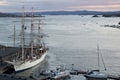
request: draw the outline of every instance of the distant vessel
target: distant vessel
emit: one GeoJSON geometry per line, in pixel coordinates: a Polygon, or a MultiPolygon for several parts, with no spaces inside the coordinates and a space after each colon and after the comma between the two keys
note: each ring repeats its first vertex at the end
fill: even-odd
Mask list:
{"type": "MultiPolygon", "coordinates": [[[[27,35],[28,40],[26,40],[25,30],[26,28],[25,24],[25,20],[24,5],[23,7],[22,19],[21,34],[20,33],[21,41],[21,45],[16,47],[16,46],[13,48],[17,48],[20,50],[16,53],[18,54],[16,55],[9,60],[5,61],[12,64],[13,64],[15,69],[15,72],[20,72],[31,68],[42,62],[47,54],[47,52],[48,48],[46,47],[43,39],[44,35],[41,32],[41,24],[39,19],[38,28],[37,26],[38,31],[36,32],[34,28],[35,27],[34,24],[34,18],[33,7],[32,10],[32,16],[31,21],[30,34],[28,39],[28,37],[27,35]],[[25,43],[26,42],[28,43],[25,43]]],[[[15,44],[15,37],[14,39],[14,46],[15,44]]],[[[15,31],[14,33],[14,38],[15,36],[15,31]]],[[[15,27],[14,28],[15,30],[15,27]]]]}
{"type": "MultiPolygon", "coordinates": [[[[99,44],[97,47],[98,61],[98,70],[92,70],[86,74],[83,76],[85,76],[87,80],[107,80],[107,75],[103,73],[100,72],[100,62],[99,61],[100,57],[99,48],[99,44]]],[[[102,60],[106,71],[105,63],[104,65],[103,57],[102,60]]],[[[102,58],[102,55],[101,56],[102,58]]]]}

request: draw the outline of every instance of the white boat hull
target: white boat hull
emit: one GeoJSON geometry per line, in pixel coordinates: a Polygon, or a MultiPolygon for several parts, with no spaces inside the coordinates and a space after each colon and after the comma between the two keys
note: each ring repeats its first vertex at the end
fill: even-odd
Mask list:
{"type": "Polygon", "coordinates": [[[28,61],[18,66],[14,65],[15,71],[16,72],[21,72],[29,69],[33,67],[42,62],[45,58],[47,54],[47,52],[45,52],[40,58],[34,61],[28,61]]]}
{"type": "Polygon", "coordinates": [[[99,72],[100,71],[91,71],[91,72],[85,75],[83,76],[85,76],[87,80],[107,80],[107,75],[99,72]]]}

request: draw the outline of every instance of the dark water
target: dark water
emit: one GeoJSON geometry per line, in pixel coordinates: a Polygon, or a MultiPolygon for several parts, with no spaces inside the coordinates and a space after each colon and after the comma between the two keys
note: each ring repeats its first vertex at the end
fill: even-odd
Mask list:
{"type": "MultiPolygon", "coordinates": [[[[57,66],[63,65],[70,69],[71,68],[71,64],[74,64],[74,68],[77,69],[88,70],[93,69],[97,69],[97,58],[96,47],[98,43],[100,46],[100,50],[103,56],[107,69],[107,71],[103,71],[104,69],[102,62],[100,62],[101,64],[101,71],[108,73],[115,74],[120,74],[120,49],[120,30],[115,28],[107,28],[102,26],[105,25],[112,25],[117,24],[120,20],[119,18],[101,18],[103,17],[97,18],[93,18],[90,16],[73,16],[69,15],[71,16],[46,16],[43,20],[44,23],[48,25],[42,25],[42,29],[44,33],[48,34],[48,36],[50,36],[45,38],[46,43],[49,47],[48,56],[47,61],[46,61],[48,66],[47,67],[51,69],[54,68],[59,67],[57,66]]],[[[10,36],[12,36],[14,22],[11,22],[15,20],[21,21],[20,20],[19,18],[0,18],[0,26],[1,24],[0,30],[1,34],[0,35],[0,43],[2,44],[9,45],[13,42],[11,38],[7,38],[10,36]]],[[[72,76],[72,80],[85,80],[85,78],[81,75],[77,75],[79,76],[72,76]]],[[[20,23],[18,22],[14,23],[17,25],[17,30],[19,33],[20,29],[20,23]]],[[[35,73],[36,74],[38,70],[33,72],[35,73]]],[[[43,65],[44,68],[47,65],[43,65]]],[[[28,23],[25,24],[28,25],[28,23]]]]}

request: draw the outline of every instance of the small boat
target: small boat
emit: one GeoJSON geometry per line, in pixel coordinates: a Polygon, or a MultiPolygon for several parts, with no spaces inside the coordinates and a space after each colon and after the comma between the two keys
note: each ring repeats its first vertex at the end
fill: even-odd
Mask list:
{"type": "Polygon", "coordinates": [[[61,68],[57,68],[56,70],[44,70],[39,73],[41,74],[39,75],[44,76],[48,79],[56,80],[63,79],[70,79],[71,77],[70,76],[70,72],[66,70],[61,68]]]}
{"type": "Polygon", "coordinates": [[[66,71],[62,71],[62,72],[55,73],[57,74],[53,77],[52,78],[56,80],[61,79],[70,79],[70,73],[66,71]]]}
{"type": "MultiPolygon", "coordinates": [[[[107,80],[107,74],[101,73],[100,70],[100,60],[99,62],[100,56],[102,57],[102,56],[99,52],[99,44],[97,47],[98,61],[98,70],[92,70],[83,76],[86,77],[86,80],[107,80]]],[[[105,64],[103,58],[102,59],[102,60],[105,70],[106,70],[105,64]]]]}
{"type": "Polygon", "coordinates": [[[86,80],[107,80],[107,75],[102,73],[98,70],[93,70],[89,72],[85,75],[84,75],[86,78],[86,80]]]}

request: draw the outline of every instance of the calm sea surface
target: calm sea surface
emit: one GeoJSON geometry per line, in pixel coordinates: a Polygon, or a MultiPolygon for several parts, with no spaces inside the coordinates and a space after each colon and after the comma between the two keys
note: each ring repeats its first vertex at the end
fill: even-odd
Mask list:
{"type": "MultiPolygon", "coordinates": [[[[49,36],[47,37],[45,37],[46,45],[48,45],[49,48],[47,61],[49,69],[50,68],[55,68],[61,65],[63,65],[70,69],[71,68],[71,64],[74,64],[74,68],[77,69],[88,70],[93,69],[97,69],[97,58],[96,47],[98,43],[100,47],[100,52],[101,52],[105,62],[107,69],[107,73],[115,74],[119,74],[120,76],[120,29],[115,28],[105,27],[102,25],[117,25],[120,20],[120,18],[114,17],[116,18],[102,18],[104,17],[93,18],[90,16],[74,16],[70,15],[68,16],[44,16],[46,17],[42,18],[42,21],[44,25],[42,25],[42,32],[43,32],[49,36]]],[[[19,18],[0,18],[0,44],[8,45],[12,45],[13,43],[13,29],[14,23],[16,26],[16,30],[18,36],[21,29],[21,22],[20,24],[21,19],[19,18]]],[[[85,78],[81,75],[77,75],[79,76],[72,76],[72,80],[85,80],[85,78]]],[[[16,40],[16,45],[19,45],[20,42],[18,41],[19,37],[19,35],[16,40]]],[[[104,69],[102,62],[101,63],[101,71],[105,70],[104,69]]],[[[30,26],[29,22],[26,19],[26,26],[30,26]]],[[[27,31],[26,29],[26,34],[29,33],[28,29],[27,31]]],[[[28,20],[30,19],[28,18],[27,18],[28,20]]],[[[34,22],[37,23],[37,21],[34,22]]]]}

